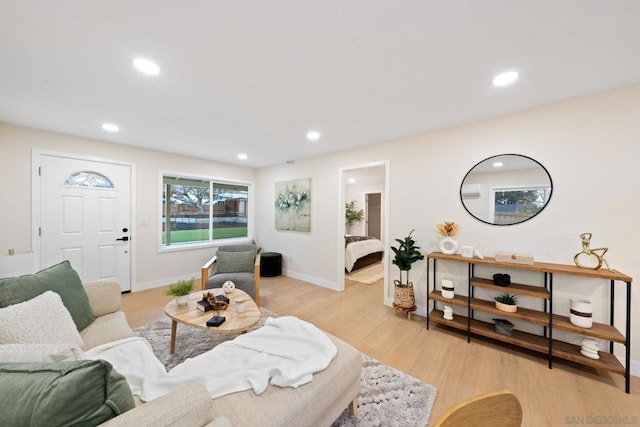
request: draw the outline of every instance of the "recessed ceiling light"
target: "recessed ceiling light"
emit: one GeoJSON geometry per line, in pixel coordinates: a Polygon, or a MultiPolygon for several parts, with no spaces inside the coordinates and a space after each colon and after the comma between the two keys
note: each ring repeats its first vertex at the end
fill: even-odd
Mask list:
{"type": "Polygon", "coordinates": [[[505,86],[510,84],[516,81],[519,76],[518,72],[514,71],[509,71],[500,74],[496,76],[493,80],[493,85],[499,87],[505,86]]]}
{"type": "Polygon", "coordinates": [[[349,178],[351,179],[348,179],[348,183],[352,184],[356,182],[357,181],[353,178],[349,178]]]}
{"type": "Polygon", "coordinates": [[[318,140],[320,137],[320,133],[317,131],[312,131],[314,130],[307,132],[307,139],[314,141],[318,140]]]}
{"type": "Polygon", "coordinates": [[[494,162],[493,165],[493,167],[498,168],[502,167],[503,165],[503,163],[501,162],[494,162]]]}
{"type": "Polygon", "coordinates": [[[133,66],[141,72],[148,75],[155,75],[159,74],[160,70],[159,66],[155,63],[147,59],[141,58],[136,58],[133,62],[133,66]]]}
{"type": "Polygon", "coordinates": [[[102,125],[102,129],[109,132],[114,132],[114,133],[119,131],[119,127],[116,125],[112,123],[103,123],[102,125]]]}
{"type": "Polygon", "coordinates": [[[237,155],[237,158],[242,160],[246,160],[248,158],[247,154],[241,153],[237,155]]]}

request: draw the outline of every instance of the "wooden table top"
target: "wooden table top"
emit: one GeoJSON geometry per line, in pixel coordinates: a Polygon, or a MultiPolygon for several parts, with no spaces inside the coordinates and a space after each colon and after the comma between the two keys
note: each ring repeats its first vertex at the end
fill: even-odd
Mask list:
{"type": "Polygon", "coordinates": [[[165,314],[175,321],[215,333],[223,333],[227,334],[244,332],[258,323],[261,315],[260,310],[247,293],[237,288],[226,296],[231,300],[226,310],[217,311],[213,310],[205,312],[200,311],[196,306],[196,302],[202,300],[203,292],[212,292],[217,295],[223,294],[222,289],[209,289],[206,291],[199,291],[191,293],[188,304],[178,306],[175,300],[169,303],[165,307],[165,314]],[[215,327],[208,327],[205,322],[215,315],[222,316],[226,318],[225,322],[219,326],[215,327]],[[244,298],[245,311],[241,313],[236,312],[236,304],[235,300],[239,298],[244,298]]]}

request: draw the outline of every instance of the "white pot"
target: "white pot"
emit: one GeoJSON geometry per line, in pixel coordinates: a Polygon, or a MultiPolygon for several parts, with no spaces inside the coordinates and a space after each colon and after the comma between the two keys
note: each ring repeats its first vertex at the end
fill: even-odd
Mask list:
{"type": "Polygon", "coordinates": [[[457,241],[451,237],[445,237],[440,241],[439,246],[440,252],[444,254],[453,254],[457,253],[459,245],[457,241]]]}
{"type": "Polygon", "coordinates": [[[455,295],[454,290],[454,282],[451,280],[446,279],[442,279],[441,284],[441,294],[443,298],[452,299],[453,299],[455,295]]]}
{"type": "Polygon", "coordinates": [[[189,295],[184,295],[186,296],[182,296],[176,297],[176,304],[179,305],[179,306],[188,304],[190,298],[189,295]]]}
{"type": "Polygon", "coordinates": [[[584,328],[592,328],[592,303],[587,300],[575,298],[570,298],[570,321],[573,325],[578,326],[584,328]]]}

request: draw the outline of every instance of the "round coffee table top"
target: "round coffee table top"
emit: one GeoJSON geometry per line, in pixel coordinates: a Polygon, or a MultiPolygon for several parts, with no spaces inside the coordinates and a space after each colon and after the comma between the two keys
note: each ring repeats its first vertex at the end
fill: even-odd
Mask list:
{"type": "Polygon", "coordinates": [[[203,294],[207,291],[216,295],[223,295],[222,289],[215,288],[191,293],[189,303],[179,306],[175,300],[167,304],[164,311],[172,320],[178,322],[191,326],[203,329],[215,333],[224,333],[228,334],[244,332],[258,323],[261,315],[260,310],[247,293],[239,289],[235,289],[230,293],[225,295],[229,298],[230,302],[226,310],[222,310],[218,311],[214,310],[203,312],[196,307],[196,302],[202,299],[203,294]],[[214,326],[210,327],[206,325],[206,321],[217,315],[222,316],[226,318],[225,322],[216,327],[214,326]],[[234,301],[239,298],[244,298],[245,311],[241,313],[237,312],[237,303],[234,301]]]}

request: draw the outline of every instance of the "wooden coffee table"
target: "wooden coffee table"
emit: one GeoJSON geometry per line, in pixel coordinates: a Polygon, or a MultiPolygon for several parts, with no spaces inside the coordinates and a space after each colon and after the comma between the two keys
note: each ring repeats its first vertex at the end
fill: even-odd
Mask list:
{"type": "Polygon", "coordinates": [[[179,322],[189,326],[196,327],[214,333],[230,334],[237,333],[244,333],[259,322],[261,315],[260,310],[248,294],[238,288],[226,295],[230,299],[230,303],[226,310],[202,312],[196,306],[196,302],[201,300],[204,292],[212,292],[217,295],[223,294],[223,290],[218,288],[205,291],[191,292],[188,304],[178,306],[175,300],[165,306],[165,314],[172,319],[170,353],[172,355],[175,351],[177,324],[179,322]],[[215,315],[224,316],[226,319],[224,323],[216,327],[208,327],[205,322],[215,315]],[[235,300],[238,298],[244,298],[245,311],[241,313],[237,313],[235,300]]]}

